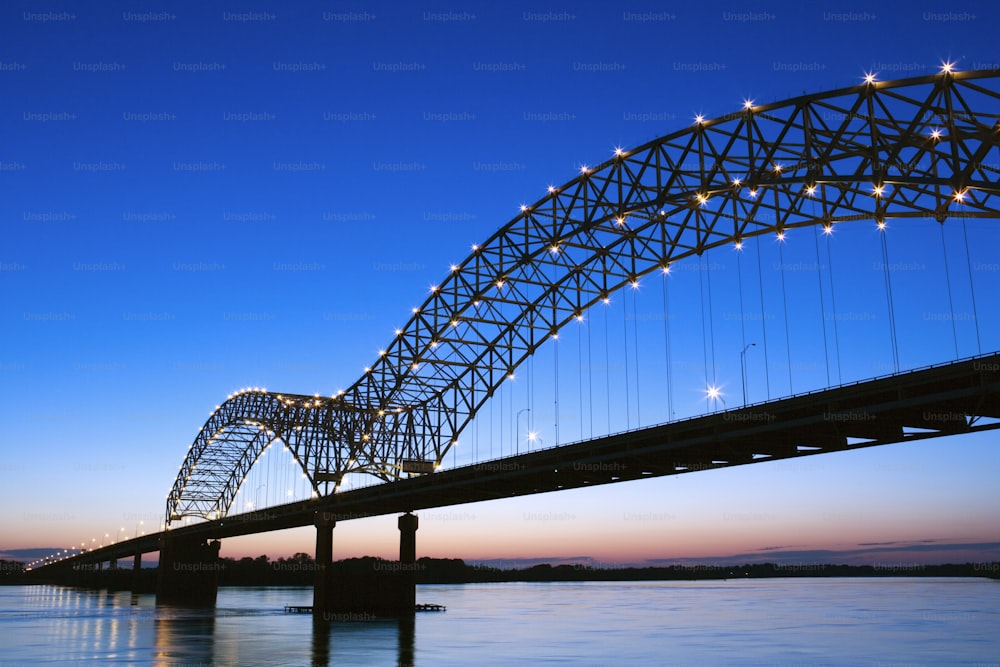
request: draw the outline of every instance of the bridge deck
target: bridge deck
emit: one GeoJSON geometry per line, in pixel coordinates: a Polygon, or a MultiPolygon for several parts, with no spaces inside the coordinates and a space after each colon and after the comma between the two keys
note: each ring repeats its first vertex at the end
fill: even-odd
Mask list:
{"type": "MultiPolygon", "coordinates": [[[[668,475],[679,474],[1000,428],[1000,357],[999,353],[765,403],[447,470],[430,475],[357,489],[313,500],[297,502],[174,529],[172,535],[214,539],[312,525],[317,512],[338,521],[668,475]]],[[[158,550],[161,532],[85,553],[62,562],[97,562],[158,550]]]]}

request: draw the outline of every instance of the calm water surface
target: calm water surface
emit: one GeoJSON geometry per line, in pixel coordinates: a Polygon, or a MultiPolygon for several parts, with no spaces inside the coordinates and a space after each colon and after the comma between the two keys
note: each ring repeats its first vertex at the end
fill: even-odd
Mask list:
{"type": "Polygon", "coordinates": [[[86,661],[97,664],[218,665],[513,665],[700,665],[704,664],[989,665],[1000,667],[1000,582],[983,579],[789,579],[676,582],[513,583],[419,586],[417,600],[447,605],[446,613],[419,613],[412,624],[378,620],[313,624],[310,616],[284,613],[284,605],[311,605],[310,588],[221,588],[216,609],[199,611],[157,606],[153,596],[46,586],[0,587],[0,665],[60,665],[86,661]]]}

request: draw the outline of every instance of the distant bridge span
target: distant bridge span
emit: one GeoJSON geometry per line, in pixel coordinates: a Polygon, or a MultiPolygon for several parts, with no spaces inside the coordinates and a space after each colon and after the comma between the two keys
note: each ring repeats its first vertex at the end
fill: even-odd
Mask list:
{"type": "MultiPolygon", "coordinates": [[[[748,100],[740,111],[715,119],[696,119],[694,124],[633,149],[621,150],[530,205],[479,246],[438,285],[361,378],[334,397],[305,396],[253,390],[236,393],[216,409],[194,439],[167,499],[166,523],[189,516],[208,520],[203,526],[180,529],[217,534],[248,471],[271,441],[286,443],[321,502],[289,505],[294,526],[307,506],[333,511],[354,506],[352,498],[408,498],[392,511],[423,506],[417,497],[445,504],[452,480],[484,474],[459,469],[416,479],[404,478],[435,470],[462,431],[508,376],[568,323],[625,286],[688,257],[765,234],[820,224],[826,229],[849,221],[930,218],[943,223],[952,216],[992,218],[1000,216],[1000,77],[994,72],[953,72],[948,65],[937,75],[881,83],[873,77],[856,86],[760,106],[748,100]],[[364,472],[394,484],[335,494],[345,475],[364,472]]],[[[568,474],[569,456],[604,450],[602,461],[627,465],[616,478],[682,472],[667,464],[701,451],[713,454],[690,462],[710,467],[753,462],[757,453],[776,458],[803,453],[792,449],[804,417],[775,424],[724,422],[730,412],[510,459],[519,465],[561,459],[560,474],[510,474],[489,478],[500,487],[482,493],[521,493],[613,481],[599,469],[568,474]],[[626,455],[653,433],[671,443],[695,423],[707,428],[695,450],[668,447],[642,464],[626,455]],[[618,457],[598,443],[621,448],[618,457]]],[[[852,448],[844,439],[848,424],[820,424],[813,413],[806,431],[819,438],[820,451],[852,448]]],[[[909,423],[890,416],[871,444],[907,439],[900,430],[909,423]]],[[[814,395],[775,403],[775,409],[818,400],[814,395]]],[[[996,395],[980,396],[993,417],[996,395]]],[[[978,415],[978,406],[962,404],[954,409],[978,415]]]]}

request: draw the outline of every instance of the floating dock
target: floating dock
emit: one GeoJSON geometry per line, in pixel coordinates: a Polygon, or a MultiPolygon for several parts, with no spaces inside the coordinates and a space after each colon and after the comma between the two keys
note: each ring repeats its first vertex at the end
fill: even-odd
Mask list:
{"type": "MultiPolygon", "coordinates": [[[[441,612],[446,611],[446,607],[444,605],[429,603],[415,605],[415,612],[441,612]]],[[[301,605],[285,605],[284,609],[286,613],[297,613],[312,614],[314,607],[310,605],[309,606],[301,605]]]]}

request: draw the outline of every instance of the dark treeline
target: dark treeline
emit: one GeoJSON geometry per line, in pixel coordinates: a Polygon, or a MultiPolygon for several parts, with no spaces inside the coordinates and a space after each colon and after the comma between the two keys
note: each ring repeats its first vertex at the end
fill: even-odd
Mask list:
{"type": "MultiPolygon", "coordinates": [[[[648,567],[633,567],[543,564],[525,568],[503,568],[468,564],[460,559],[443,559],[421,558],[413,566],[400,566],[398,562],[369,557],[342,560],[333,564],[334,572],[344,575],[399,571],[400,567],[407,567],[415,572],[417,584],[448,583],[582,581],[700,580],[783,577],[866,577],[909,576],[1000,577],[1000,563],[976,563],[933,565],[909,563],[890,563],[862,566],[840,565],[786,565],[769,563],[749,565],[711,565],[648,567]]],[[[223,558],[219,575],[219,585],[312,585],[315,576],[316,564],[308,554],[298,553],[290,557],[271,561],[265,556],[237,559],[223,558]]]]}
{"type": "MultiPolygon", "coordinates": [[[[548,582],[553,581],[680,581],[788,577],[985,577],[1000,579],[1000,562],[929,565],[913,563],[880,563],[872,565],[803,564],[679,565],[656,567],[628,567],[573,564],[556,565],[542,564],[524,568],[504,568],[467,564],[463,560],[422,558],[412,565],[371,557],[344,559],[333,564],[334,572],[343,575],[398,572],[404,568],[414,571],[418,583],[548,582]]],[[[220,559],[218,585],[240,586],[312,585],[317,567],[313,558],[304,552],[271,561],[267,556],[220,559]]],[[[22,564],[15,561],[0,561],[0,583],[13,584],[27,583],[22,564]]]]}

